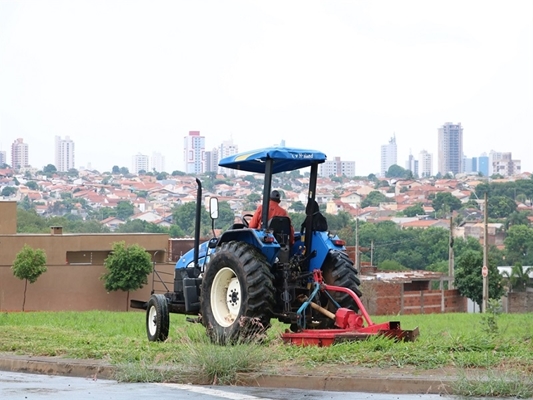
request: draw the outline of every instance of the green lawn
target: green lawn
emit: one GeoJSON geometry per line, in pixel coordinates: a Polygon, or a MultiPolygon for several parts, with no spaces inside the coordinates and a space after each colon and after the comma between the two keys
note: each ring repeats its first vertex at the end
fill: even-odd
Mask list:
{"type": "Polygon", "coordinates": [[[171,313],[170,338],[162,343],[148,342],[145,330],[145,314],[141,312],[114,312],[92,311],[88,312],[36,312],[0,314],[0,351],[26,355],[102,359],[116,365],[123,373],[122,380],[162,380],[179,371],[180,376],[205,376],[208,380],[218,376],[218,382],[230,382],[235,373],[297,364],[312,367],[323,365],[378,367],[408,367],[422,369],[449,367],[501,370],[519,376],[531,376],[533,372],[533,314],[503,314],[495,316],[495,329],[490,329],[488,318],[493,314],[439,314],[384,317],[373,317],[374,323],[398,319],[404,329],[420,328],[420,337],[414,342],[397,342],[381,337],[359,342],[344,343],[328,347],[305,347],[284,345],[279,335],[288,326],[277,323],[268,331],[268,338],[262,343],[223,347],[210,344],[202,325],[186,322],[184,316],[171,313]]]}

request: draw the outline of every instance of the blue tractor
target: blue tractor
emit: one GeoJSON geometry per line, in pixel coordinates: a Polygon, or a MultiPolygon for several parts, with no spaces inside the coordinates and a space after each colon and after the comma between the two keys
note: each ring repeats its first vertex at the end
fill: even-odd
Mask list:
{"type": "MultiPolygon", "coordinates": [[[[148,302],[131,301],[132,307],[146,309],[147,336],[150,341],[164,341],[169,335],[169,312],[199,316],[189,320],[203,323],[212,342],[223,344],[252,339],[264,333],[274,318],[291,326],[285,338],[304,333],[303,342],[326,343],[319,333],[334,331],[339,335],[367,329],[366,335],[398,328],[400,325],[363,327],[362,312],[369,325],[373,325],[359,299],[360,294],[358,273],[345,248],[345,242],[316,222],[321,216],[315,199],[317,183],[318,165],[326,160],[326,154],[314,150],[280,147],[272,147],[230,156],[220,160],[219,167],[264,174],[262,209],[268,209],[273,174],[308,168],[310,173],[307,194],[306,219],[291,241],[291,221],[286,217],[275,217],[268,221],[268,214],[263,212],[262,229],[252,229],[247,226],[252,215],[245,215],[230,229],[200,244],[200,215],[202,204],[202,186],[198,179],[195,246],[176,262],[173,292],[152,295],[148,302]]],[[[210,198],[209,210],[213,223],[219,215],[217,198],[210,198]]]]}

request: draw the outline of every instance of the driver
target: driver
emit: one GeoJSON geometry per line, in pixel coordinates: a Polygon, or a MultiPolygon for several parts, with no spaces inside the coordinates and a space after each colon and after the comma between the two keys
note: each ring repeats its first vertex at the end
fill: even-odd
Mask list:
{"type": "MultiPolygon", "coordinates": [[[[270,198],[268,212],[268,220],[276,216],[280,216],[289,217],[288,212],[283,208],[279,204],[281,200],[280,192],[277,190],[273,190],[270,195],[270,198]]],[[[262,203],[257,208],[249,224],[249,228],[257,229],[261,227],[262,215],[262,203]]],[[[291,222],[291,228],[290,245],[294,244],[294,229],[291,222]]]]}

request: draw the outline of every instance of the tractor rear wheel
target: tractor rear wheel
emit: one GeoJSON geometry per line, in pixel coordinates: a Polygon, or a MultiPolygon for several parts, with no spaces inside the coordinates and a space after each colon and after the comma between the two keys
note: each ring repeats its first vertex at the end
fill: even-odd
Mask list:
{"type": "MultiPolygon", "coordinates": [[[[351,289],[359,298],[362,294],[359,288],[360,282],[357,271],[352,261],[345,252],[337,251],[331,251],[328,255],[322,269],[324,282],[329,285],[338,286],[351,289]]],[[[331,291],[329,293],[338,304],[343,308],[347,308],[358,312],[359,308],[353,299],[348,293],[331,291]]],[[[327,307],[330,311],[335,312],[337,307],[330,300],[327,307]]]]}
{"type": "Polygon", "coordinates": [[[169,313],[167,300],[165,296],[161,294],[155,294],[150,297],[147,308],[146,317],[146,325],[148,340],[151,341],[164,341],[168,338],[169,328],[169,313]]]}
{"type": "Polygon", "coordinates": [[[226,344],[251,340],[262,334],[269,328],[274,300],[273,276],[265,257],[257,248],[247,243],[232,241],[221,245],[209,262],[203,277],[201,292],[201,306],[202,322],[206,327],[208,335],[213,343],[226,344]]]}

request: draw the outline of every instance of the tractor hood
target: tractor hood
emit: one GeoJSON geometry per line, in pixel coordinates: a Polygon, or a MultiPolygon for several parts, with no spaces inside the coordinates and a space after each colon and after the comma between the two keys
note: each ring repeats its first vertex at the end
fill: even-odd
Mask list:
{"type": "Polygon", "coordinates": [[[313,164],[319,164],[326,161],[326,156],[324,153],[314,150],[283,147],[271,147],[267,148],[244,152],[223,158],[219,163],[219,166],[238,170],[259,173],[265,173],[265,162],[270,159],[273,160],[273,168],[272,173],[274,174],[282,172],[295,170],[311,166],[313,164]]]}

